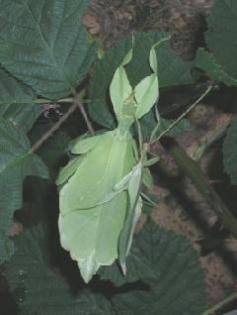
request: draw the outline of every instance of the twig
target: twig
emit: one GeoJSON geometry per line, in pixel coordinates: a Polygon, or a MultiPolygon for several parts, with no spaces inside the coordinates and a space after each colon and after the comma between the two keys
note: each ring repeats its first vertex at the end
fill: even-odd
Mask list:
{"type": "Polygon", "coordinates": [[[40,104],[57,103],[72,103],[74,99],[70,97],[71,98],[66,98],[57,100],[55,101],[56,100],[51,100],[47,99],[39,98],[35,100],[34,99],[34,103],[40,104]]]}
{"type": "Polygon", "coordinates": [[[30,154],[34,153],[42,146],[44,142],[48,140],[53,133],[59,129],[61,125],[65,122],[72,113],[77,109],[78,105],[77,103],[74,103],[64,115],[60,118],[58,122],[53,125],[52,128],[47,131],[32,147],[29,151],[28,153],[30,154]]]}
{"type": "Polygon", "coordinates": [[[237,292],[236,292],[232,294],[220,302],[215,305],[211,308],[203,313],[202,315],[213,315],[214,313],[215,312],[219,310],[224,307],[224,306],[228,304],[236,299],[237,299],[237,292]]]}
{"type": "Polygon", "coordinates": [[[209,85],[208,87],[200,97],[183,113],[174,121],[169,125],[167,129],[166,129],[162,132],[161,133],[158,138],[153,140],[151,143],[151,144],[158,141],[159,140],[178,124],[198,103],[211,91],[213,87],[213,85],[209,85]]]}
{"type": "Polygon", "coordinates": [[[95,131],[92,125],[91,121],[90,121],[86,111],[79,95],[77,95],[74,101],[75,101],[75,103],[79,109],[84,119],[88,129],[91,134],[94,135],[95,133],[95,131]]]}

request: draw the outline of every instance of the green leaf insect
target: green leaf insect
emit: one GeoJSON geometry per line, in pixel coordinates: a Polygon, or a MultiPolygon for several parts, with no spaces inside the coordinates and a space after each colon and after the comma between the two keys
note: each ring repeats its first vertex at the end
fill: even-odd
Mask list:
{"type": "Polygon", "coordinates": [[[149,172],[143,161],[147,161],[145,149],[140,153],[130,131],[130,126],[148,112],[157,100],[158,96],[157,62],[154,48],[152,47],[149,60],[152,74],[144,79],[133,89],[130,84],[126,72],[125,67],[134,55],[131,49],[115,72],[110,88],[110,94],[118,124],[116,129],[89,137],[84,137],[74,140],[70,150],[74,158],[60,171],[57,181],[59,189],[59,198],[60,212],[58,221],[61,245],[65,250],[69,251],[72,258],[77,261],[82,276],[85,282],[88,282],[101,266],[111,265],[117,258],[125,275],[126,271],[126,258],[129,253],[136,223],[140,216],[142,207],[141,188],[144,174],[144,182],[150,185],[151,181],[149,172]]]}
{"type": "Polygon", "coordinates": [[[59,226],[61,245],[70,252],[72,258],[77,261],[83,278],[87,283],[91,278],[101,265],[110,265],[118,256],[118,242],[128,206],[128,196],[127,192],[123,190],[117,191],[113,188],[121,181],[123,177],[129,173],[135,163],[134,152],[134,141],[129,133],[121,136],[117,129],[113,131],[107,132],[101,135],[79,141],[72,147],[71,152],[79,155],[66,166],[62,170],[58,178],[58,184],[62,185],[60,189],[60,205],[59,226]],[[86,140],[88,145],[86,152],[85,145],[86,140]]]}

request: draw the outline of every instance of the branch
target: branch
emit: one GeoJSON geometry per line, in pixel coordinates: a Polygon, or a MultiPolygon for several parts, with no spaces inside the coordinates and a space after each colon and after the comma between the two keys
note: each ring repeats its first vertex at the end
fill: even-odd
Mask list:
{"type": "Polygon", "coordinates": [[[52,128],[47,131],[32,147],[29,151],[28,154],[31,154],[36,152],[43,144],[45,142],[50,138],[53,133],[59,129],[62,124],[66,121],[73,112],[77,109],[78,105],[77,103],[74,103],[64,115],[60,118],[58,122],[53,125],[52,128]]]}
{"type": "MultiPolygon", "coordinates": [[[[195,102],[188,107],[188,109],[184,112],[175,120],[168,126],[168,128],[163,131],[157,138],[153,140],[154,135],[157,131],[158,130],[157,125],[155,128],[152,133],[151,139],[150,140],[150,144],[151,144],[158,141],[159,140],[164,136],[180,122],[186,115],[208,95],[213,88],[213,84],[210,84],[207,88],[195,102]]],[[[158,128],[159,126],[159,120],[158,122],[158,128]]]]}
{"type": "Polygon", "coordinates": [[[89,119],[89,118],[85,109],[82,101],[80,97],[80,95],[78,95],[76,96],[74,101],[77,106],[79,109],[84,119],[88,129],[91,134],[94,135],[95,133],[95,131],[90,120],[89,119]]]}

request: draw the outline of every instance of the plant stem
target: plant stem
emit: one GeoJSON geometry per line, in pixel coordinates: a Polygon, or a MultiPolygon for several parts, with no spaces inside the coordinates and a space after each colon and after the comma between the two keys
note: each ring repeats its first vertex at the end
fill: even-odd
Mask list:
{"type": "Polygon", "coordinates": [[[68,118],[78,107],[78,103],[74,103],[69,109],[66,114],[65,114],[61,117],[57,123],[56,123],[35,143],[29,151],[28,153],[30,154],[34,153],[42,146],[44,142],[48,140],[52,134],[60,128],[60,127],[68,118]]]}
{"type": "Polygon", "coordinates": [[[72,103],[74,99],[72,98],[67,98],[56,100],[49,100],[47,99],[39,98],[35,100],[34,99],[34,103],[41,104],[56,103],[72,103]]]}
{"type": "MultiPolygon", "coordinates": [[[[87,127],[91,134],[94,134],[95,132],[90,121],[84,108],[83,103],[79,95],[76,95],[74,99],[70,98],[58,100],[57,102],[69,102],[73,101],[73,103],[65,114],[60,118],[58,122],[53,125],[52,128],[47,131],[32,147],[27,154],[28,155],[29,155],[36,152],[44,143],[44,142],[48,140],[52,134],[60,128],[60,127],[69,117],[78,107],[86,123],[87,127]]],[[[41,99],[37,99],[38,103],[46,103],[50,100],[41,99]]]]}
{"type": "Polygon", "coordinates": [[[203,313],[202,315],[213,315],[214,313],[215,312],[219,310],[224,307],[224,306],[228,304],[236,299],[237,299],[237,292],[236,292],[232,294],[220,302],[215,305],[211,308],[203,313]]]}
{"type": "Polygon", "coordinates": [[[214,85],[209,85],[202,95],[191,105],[190,105],[188,109],[183,113],[175,120],[169,125],[167,129],[162,132],[161,133],[158,138],[152,141],[152,143],[157,141],[159,140],[165,135],[179,123],[194,107],[207,95],[208,95],[211,90],[212,90],[213,86],[214,85]]]}
{"type": "Polygon", "coordinates": [[[95,131],[90,120],[89,119],[89,118],[85,109],[82,101],[80,97],[80,95],[77,95],[74,100],[80,111],[86,123],[88,129],[91,134],[94,135],[95,133],[95,131]]]}
{"type": "Polygon", "coordinates": [[[213,188],[209,183],[208,179],[199,167],[198,163],[191,159],[187,154],[175,141],[171,139],[167,139],[165,146],[166,149],[169,153],[175,160],[178,166],[185,175],[191,179],[193,183],[196,188],[201,194],[205,199],[206,201],[221,219],[225,227],[230,230],[235,237],[237,237],[237,219],[228,208],[213,188]]]}

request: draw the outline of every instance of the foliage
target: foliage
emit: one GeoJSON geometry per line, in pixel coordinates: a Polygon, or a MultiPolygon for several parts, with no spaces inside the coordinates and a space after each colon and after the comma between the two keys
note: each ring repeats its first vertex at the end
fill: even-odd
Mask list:
{"type": "Polygon", "coordinates": [[[0,201],[1,217],[1,235],[0,239],[1,249],[1,262],[7,259],[14,250],[8,238],[8,233],[11,226],[14,211],[22,207],[22,185],[25,177],[31,175],[46,177],[47,171],[39,158],[29,153],[30,144],[24,133],[30,130],[41,111],[39,105],[35,104],[36,93],[53,98],[69,94],[72,88],[82,80],[95,56],[95,49],[93,45],[89,45],[86,34],[80,23],[82,14],[88,1],[48,1],[46,6],[43,0],[37,3],[30,1],[10,2],[2,0],[0,4],[1,11],[0,16],[0,23],[2,30],[0,37],[1,46],[0,51],[0,61],[2,66],[22,82],[18,81],[4,70],[0,68],[1,82],[0,87],[1,97],[0,101],[1,127],[1,177],[0,181],[2,196],[0,201]],[[34,91],[29,87],[25,86],[22,81],[32,87],[34,91]],[[79,44],[84,41],[83,47],[79,44]],[[79,51],[80,58],[76,55],[79,51]],[[8,118],[9,122],[4,120],[8,118]],[[17,32],[13,31],[17,28],[17,32]]]}
{"type": "MultiPolygon", "coordinates": [[[[151,221],[144,225],[146,226],[136,236],[129,256],[127,261],[128,271],[126,277],[124,277],[117,263],[111,266],[102,268],[99,273],[101,279],[111,281],[118,286],[141,280],[145,282],[152,283],[152,285],[157,291],[162,292],[164,283],[169,279],[176,278],[185,278],[184,282],[176,280],[179,285],[179,289],[183,292],[193,290],[191,295],[194,300],[190,305],[194,303],[195,300],[205,300],[204,295],[198,297],[195,295],[205,291],[199,290],[204,284],[204,278],[201,269],[198,265],[197,257],[194,251],[185,237],[179,236],[174,233],[161,228],[151,221]],[[176,267],[173,269],[172,260],[176,267]],[[174,262],[172,257],[176,257],[174,262]],[[180,285],[183,285],[182,291],[181,289],[180,285]]],[[[164,296],[170,292],[163,292],[164,296]]]]}
{"type": "Polygon", "coordinates": [[[13,245],[8,236],[8,234],[13,223],[13,215],[15,210],[21,208],[22,204],[22,189],[24,178],[29,175],[35,175],[47,177],[47,171],[41,160],[36,156],[27,155],[30,148],[30,144],[25,134],[29,131],[41,112],[41,108],[34,103],[35,94],[30,88],[20,83],[12,77],[4,70],[0,68],[0,117],[1,121],[0,126],[1,133],[0,140],[0,152],[1,156],[0,179],[1,194],[0,203],[0,263],[8,259],[13,254],[13,245]]]}
{"type": "Polygon", "coordinates": [[[88,44],[87,35],[82,26],[81,21],[81,17],[88,2],[87,0],[42,0],[37,2],[24,0],[16,1],[0,0],[0,6],[1,10],[0,17],[0,25],[1,29],[0,42],[0,62],[10,73],[23,82],[32,87],[37,94],[52,99],[57,99],[68,95],[82,80],[87,73],[90,66],[95,56],[95,46],[88,44]]]}
{"type": "MultiPolygon", "coordinates": [[[[207,20],[208,24],[208,29],[205,35],[208,51],[201,48],[198,50],[195,62],[197,66],[204,70],[209,77],[213,80],[221,82],[229,86],[237,86],[237,63],[236,59],[237,41],[235,34],[237,30],[236,16],[237,8],[237,2],[233,0],[216,0],[210,15],[207,20]]],[[[224,164],[225,171],[230,175],[232,184],[237,184],[236,164],[237,162],[237,153],[236,124],[236,119],[233,119],[223,146],[224,164]]]]}
{"type": "Polygon", "coordinates": [[[109,302],[103,301],[103,297],[99,298],[95,295],[89,292],[82,292],[79,296],[72,292],[65,279],[60,275],[58,271],[50,268],[49,243],[47,236],[47,229],[42,225],[27,230],[16,239],[16,252],[12,260],[7,264],[6,275],[9,281],[12,291],[16,298],[16,300],[24,314],[34,313],[41,315],[78,314],[79,311],[83,314],[111,314],[109,311],[109,302]],[[99,310],[101,306],[101,313],[99,310]]]}
{"type": "Polygon", "coordinates": [[[28,132],[31,128],[41,112],[41,108],[34,103],[34,99],[36,98],[35,93],[29,88],[23,84],[19,83],[17,80],[12,77],[4,70],[0,68],[0,79],[1,77],[0,86],[0,116],[12,122],[12,123],[23,131],[28,132]]]}
{"type": "MultiPolygon", "coordinates": [[[[203,273],[198,264],[197,256],[186,239],[171,232],[162,229],[150,222],[135,239],[135,245],[127,266],[134,274],[133,281],[141,277],[150,287],[149,291],[134,291],[124,294],[115,294],[112,298],[112,303],[101,295],[85,289],[80,294],[71,292],[66,280],[62,278],[57,268],[53,270],[50,266],[50,255],[47,229],[43,224],[27,230],[16,239],[17,250],[12,260],[7,264],[5,272],[10,284],[12,292],[16,295],[17,302],[24,314],[35,313],[40,315],[67,314],[84,314],[95,315],[129,314],[156,314],[158,309],[165,315],[174,314],[174,311],[184,314],[200,314],[205,307],[205,294],[203,273]],[[175,299],[175,303],[169,303],[175,299]],[[170,288],[171,281],[173,286],[170,288]]],[[[122,279],[119,268],[114,272],[111,280],[122,279]]],[[[124,278],[120,284],[125,283],[124,278]]]]}
{"type": "Polygon", "coordinates": [[[203,273],[198,263],[197,256],[187,240],[183,237],[161,228],[150,221],[135,238],[133,246],[127,262],[128,270],[128,274],[125,279],[117,265],[103,268],[100,273],[101,278],[105,280],[110,280],[120,286],[126,283],[141,280],[149,285],[149,291],[139,291],[123,294],[115,298],[119,308],[118,314],[127,314],[126,310],[130,310],[131,314],[157,314],[157,312],[164,314],[195,314],[199,315],[205,308],[205,283],[203,273]],[[174,304],[168,302],[176,300],[174,304]]]}
{"type": "Polygon", "coordinates": [[[202,48],[198,50],[196,61],[196,65],[201,68],[214,80],[223,82],[228,85],[237,85],[237,62],[235,57],[237,46],[237,40],[235,35],[237,30],[236,18],[237,6],[237,2],[234,0],[216,0],[210,15],[207,20],[208,24],[208,28],[205,37],[208,48],[210,52],[205,51],[202,48]]]}
{"type": "Polygon", "coordinates": [[[207,73],[210,78],[216,81],[223,82],[227,85],[231,86],[232,85],[237,85],[237,80],[227,74],[220,64],[217,63],[213,54],[209,52],[208,52],[202,48],[200,48],[197,53],[196,60],[196,65],[202,69],[207,73]]]}
{"type": "Polygon", "coordinates": [[[0,261],[2,262],[7,259],[12,253],[12,244],[11,244],[8,236],[12,223],[14,211],[22,207],[22,189],[24,178],[30,175],[40,176],[47,179],[48,174],[45,166],[41,160],[35,155],[29,154],[30,144],[25,134],[15,127],[11,122],[4,119],[5,118],[0,118],[0,150],[1,158],[0,181],[1,196],[0,199],[0,236],[1,252],[0,261]]]}

